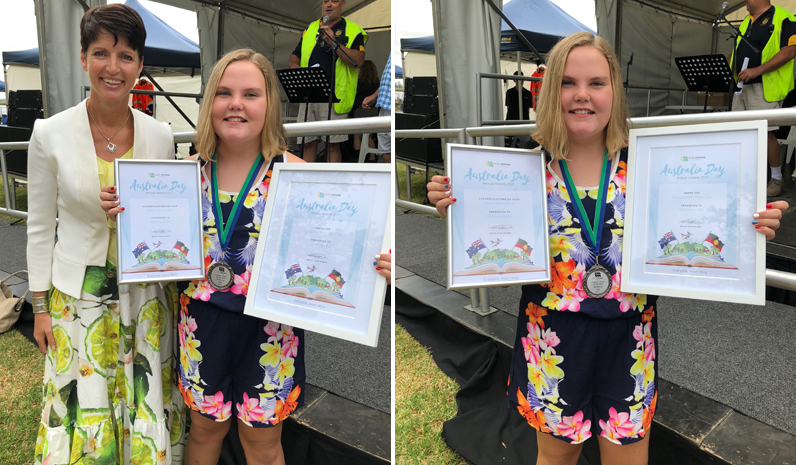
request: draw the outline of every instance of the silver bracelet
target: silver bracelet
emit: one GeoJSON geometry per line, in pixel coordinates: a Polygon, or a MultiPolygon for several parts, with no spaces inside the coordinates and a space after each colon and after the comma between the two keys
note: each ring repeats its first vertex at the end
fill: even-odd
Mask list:
{"type": "Polygon", "coordinates": [[[47,304],[43,303],[35,303],[34,301],[32,312],[35,314],[45,313],[49,313],[49,309],[47,304]]]}

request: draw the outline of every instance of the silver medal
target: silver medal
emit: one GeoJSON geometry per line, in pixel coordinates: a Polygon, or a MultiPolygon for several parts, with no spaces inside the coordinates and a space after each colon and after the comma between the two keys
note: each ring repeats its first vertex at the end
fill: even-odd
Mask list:
{"type": "Polygon", "coordinates": [[[208,275],[208,280],[212,287],[220,291],[228,290],[234,284],[234,273],[231,266],[227,263],[223,261],[219,261],[212,264],[208,270],[207,277],[208,275]]]}
{"type": "Polygon", "coordinates": [[[596,264],[585,272],[582,282],[584,290],[589,297],[594,298],[601,298],[608,294],[612,285],[612,279],[610,274],[607,269],[598,264],[596,264]]]}

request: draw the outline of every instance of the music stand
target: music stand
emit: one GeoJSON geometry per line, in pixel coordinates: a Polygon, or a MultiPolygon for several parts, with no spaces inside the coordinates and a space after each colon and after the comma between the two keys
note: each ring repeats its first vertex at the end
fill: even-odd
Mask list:
{"type": "MultiPolygon", "coordinates": [[[[337,97],[332,97],[332,92],[329,79],[326,74],[325,69],[321,67],[312,67],[310,68],[300,68],[277,70],[277,76],[288,98],[289,102],[294,103],[305,103],[305,116],[304,123],[308,118],[308,103],[336,103],[340,101],[337,97]]],[[[302,137],[301,151],[302,159],[306,136],[302,137]]],[[[326,149],[328,155],[328,142],[326,149]]]]}
{"type": "Polygon", "coordinates": [[[716,54],[718,55],[705,55],[675,58],[675,61],[686,84],[689,91],[697,92],[702,91],[706,92],[703,112],[707,112],[707,106],[709,93],[719,93],[728,92],[732,97],[732,88],[734,84],[734,78],[724,55],[716,54]]]}

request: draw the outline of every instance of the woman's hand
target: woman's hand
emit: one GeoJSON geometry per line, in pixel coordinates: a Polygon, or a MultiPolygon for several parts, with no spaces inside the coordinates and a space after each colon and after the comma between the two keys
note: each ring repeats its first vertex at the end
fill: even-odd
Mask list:
{"type": "Polygon", "coordinates": [[[765,235],[767,241],[769,241],[775,237],[775,232],[780,226],[780,220],[782,217],[782,212],[789,208],[789,204],[785,201],[776,201],[766,205],[766,210],[754,214],[752,223],[759,232],[765,235]]]}
{"type": "Polygon", "coordinates": [[[374,266],[376,267],[377,273],[386,278],[389,284],[391,280],[391,250],[387,253],[383,253],[375,256],[374,266]]]}
{"type": "Polygon", "coordinates": [[[38,313],[34,315],[34,337],[38,344],[40,351],[44,354],[46,354],[48,345],[53,351],[56,349],[56,345],[52,329],[52,320],[50,314],[48,313],[38,313]]]}
{"type": "Polygon", "coordinates": [[[431,182],[427,183],[428,197],[429,201],[436,206],[437,211],[443,216],[446,216],[447,207],[456,202],[456,198],[452,198],[452,191],[450,185],[450,180],[448,177],[438,176],[433,176],[431,182]]]}
{"type": "Polygon", "coordinates": [[[103,209],[110,220],[114,220],[118,214],[124,210],[124,208],[119,206],[120,202],[114,186],[106,186],[101,189],[100,197],[102,210],[103,209]]]}

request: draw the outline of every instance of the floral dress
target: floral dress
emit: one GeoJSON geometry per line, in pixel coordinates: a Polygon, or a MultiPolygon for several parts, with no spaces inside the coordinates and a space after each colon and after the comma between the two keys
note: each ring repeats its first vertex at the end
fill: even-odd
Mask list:
{"type": "Polygon", "coordinates": [[[591,221],[595,212],[598,188],[577,189],[577,193],[568,192],[565,184],[554,172],[548,163],[547,185],[552,282],[548,284],[524,286],[508,389],[509,401],[535,429],[574,444],[583,442],[594,433],[618,444],[628,444],[642,439],[651,424],[657,397],[656,347],[657,343],[657,325],[653,305],[658,297],[620,292],[620,277],[626,190],[626,149],[613,159],[610,181],[606,199],[604,223],[598,256],[591,250],[575,212],[571,195],[579,195],[591,221]],[[596,261],[612,274],[613,284],[607,295],[598,299],[589,298],[583,289],[583,275],[596,261]]]}
{"type": "MultiPolygon", "coordinates": [[[[35,450],[35,464],[151,464],[182,463],[184,450],[186,407],[175,383],[178,348],[174,325],[177,316],[178,294],[175,284],[164,286],[157,284],[117,285],[115,259],[115,235],[111,233],[108,262],[105,267],[87,266],[81,295],[78,299],[53,288],[50,294],[50,313],[56,349],[47,351],[43,389],[43,409],[35,450]]],[[[100,185],[113,185],[113,164],[98,158],[100,185]]],[[[132,150],[121,158],[131,158],[132,150]]]]}
{"type": "MultiPolygon", "coordinates": [[[[180,314],[179,333],[181,350],[180,367],[180,388],[189,407],[208,418],[221,421],[236,417],[249,426],[260,427],[275,426],[303,403],[304,392],[303,333],[301,329],[244,315],[243,311],[274,163],[283,161],[284,155],[273,158],[265,173],[255,183],[245,199],[226,252],[221,249],[213,207],[212,184],[207,166],[202,170],[202,196],[204,231],[205,264],[207,268],[222,258],[233,268],[234,285],[225,291],[216,290],[207,280],[192,282],[184,288],[180,300],[180,314]]],[[[226,222],[238,194],[219,191],[220,208],[226,222]]]]}

